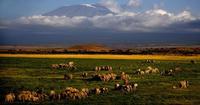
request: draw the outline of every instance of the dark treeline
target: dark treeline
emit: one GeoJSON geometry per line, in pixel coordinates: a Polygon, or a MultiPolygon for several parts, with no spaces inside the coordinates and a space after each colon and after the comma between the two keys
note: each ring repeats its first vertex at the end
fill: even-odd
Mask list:
{"type": "Polygon", "coordinates": [[[2,54],[6,53],[7,54],[122,54],[126,55],[137,54],[174,54],[187,55],[200,54],[200,48],[151,48],[131,49],[121,49],[103,50],[98,51],[82,50],[75,50],[73,51],[65,49],[63,48],[62,50],[61,48],[57,49],[56,48],[54,49],[27,49],[14,49],[4,50],[0,50],[1,55],[2,54]]]}

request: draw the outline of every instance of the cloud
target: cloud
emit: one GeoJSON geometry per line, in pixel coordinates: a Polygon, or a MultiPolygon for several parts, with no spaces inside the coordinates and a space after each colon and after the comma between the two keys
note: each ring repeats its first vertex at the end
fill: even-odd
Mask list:
{"type": "Polygon", "coordinates": [[[127,5],[131,7],[139,7],[141,5],[141,1],[139,0],[129,0],[127,5]]]}
{"type": "Polygon", "coordinates": [[[111,10],[112,12],[117,13],[121,12],[121,8],[118,3],[118,2],[115,1],[117,0],[102,0],[101,3],[101,4],[111,10]]]}
{"type": "MultiPolygon", "coordinates": [[[[49,16],[37,15],[25,17],[20,17],[22,18],[17,19],[15,23],[19,24],[28,25],[35,25],[55,27],[70,28],[76,28],[103,29],[115,31],[120,31],[133,33],[140,32],[176,32],[173,30],[178,30],[182,32],[187,31],[191,31],[199,32],[200,28],[200,27],[198,27],[190,28],[188,24],[191,22],[199,22],[200,18],[198,17],[193,16],[190,12],[191,11],[183,11],[179,13],[172,13],[160,8],[155,8],[141,12],[133,12],[127,11],[122,9],[116,1],[117,0],[101,0],[101,4],[110,9],[110,10],[115,13],[105,14],[107,15],[89,17],[83,16],[75,16],[71,17],[63,16],[49,16]]],[[[127,5],[136,7],[141,5],[140,4],[140,0],[129,0],[127,5]]],[[[5,26],[1,26],[0,28],[5,28],[5,26]]],[[[87,6],[91,6],[88,3],[87,6]]]]}
{"type": "MultiPolygon", "coordinates": [[[[109,14],[102,16],[87,17],[81,16],[68,17],[64,16],[45,16],[39,15],[27,17],[21,17],[18,21],[19,23],[29,25],[43,25],[55,27],[71,27],[75,28],[80,27],[89,28],[106,29],[119,31],[132,32],[161,32],[159,31],[165,32],[172,31],[170,27],[174,24],[181,30],[181,28],[184,32],[183,24],[188,24],[188,22],[190,22],[198,20],[199,18],[194,17],[189,11],[184,11],[177,14],[172,13],[165,11],[167,10],[159,9],[151,9],[153,10],[148,10],[144,12],[140,13],[128,12],[120,12],[116,14],[109,14]],[[178,24],[181,23],[181,25],[178,24]]],[[[194,30],[199,30],[197,26],[194,30]]]]}
{"type": "Polygon", "coordinates": [[[152,9],[154,10],[149,10],[143,13],[130,13],[132,12],[114,15],[108,15],[104,16],[94,17],[92,21],[95,27],[102,28],[111,28],[117,30],[123,31],[142,32],[156,32],[162,30],[165,28],[171,27],[169,26],[176,23],[185,23],[187,22],[196,20],[196,18],[191,15],[189,11],[184,11],[176,15],[173,14],[161,9],[152,9]]]}
{"type": "Polygon", "coordinates": [[[22,17],[19,19],[18,18],[18,22],[19,22],[23,24],[29,24],[44,25],[58,27],[62,27],[66,26],[69,27],[73,27],[80,26],[80,25],[85,23],[87,21],[88,17],[80,16],[73,17],[59,16],[50,16],[34,15],[36,16],[22,17]]]}

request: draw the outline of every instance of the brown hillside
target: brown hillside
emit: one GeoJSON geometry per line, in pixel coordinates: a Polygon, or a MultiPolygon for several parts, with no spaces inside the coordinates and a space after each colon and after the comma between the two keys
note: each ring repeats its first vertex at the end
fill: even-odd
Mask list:
{"type": "Polygon", "coordinates": [[[72,51],[78,51],[80,50],[85,51],[108,51],[111,49],[103,45],[97,44],[85,44],[83,45],[75,45],[68,48],[67,49],[67,50],[72,51]]]}

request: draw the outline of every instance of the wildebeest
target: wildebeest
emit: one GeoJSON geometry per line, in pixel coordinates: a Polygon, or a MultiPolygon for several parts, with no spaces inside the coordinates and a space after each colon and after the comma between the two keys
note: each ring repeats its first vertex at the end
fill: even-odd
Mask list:
{"type": "Polygon", "coordinates": [[[11,103],[14,102],[15,98],[15,94],[13,93],[9,93],[5,95],[5,102],[11,103]]]}
{"type": "Polygon", "coordinates": [[[109,89],[106,87],[102,87],[101,89],[100,87],[101,93],[108,93],[109,89]]]}
{"type": "Polygon", "coordinates": [[[127,74],[124,73],[126,72],[121,72],[120,79],[123,80],[129,80],[130,78],[131,77],[127,74]]]}
{"type": "Polygon", "coordinates": [[[120,90],[124,92],[132,92],[136,91],[136,90],[138,86],[138,84],[136,83],[131,84],[121,85],[117,83],[116,85],[115,83],[115,90],[120,90]]]}
{"type": "Polygon", "coordinates": [[[136,70],[135,74],[142,75],[144,75],[146,73],[140,69],[139,69],[137,70],[136,70]]]}
{"type": "Polygon", "coordinates": [[[98,72],[99,71],[104,71],[102,70],[107,71],[112,71],[112,67],[110,66],[96,66],[94,70],[98,72]]]}
{"type": "Polygon", "coordinates": [[[185,80],[181,80],[183,81],[179,81],[179,87],[182,88],[187,88],[189,86],[189,82],[185,80]]]}
{"type": "Polygon", "coordinates": [[[71,74],[65,74],[64,76],[64,80],[69,80],[73,79],[73,75],[71,74]]]}
{"type": "Polygon", "coordinates": [[[61,97],[59,93],[58,95],[55,91],[56,90],[51,89],[50,91],[49,98],[51,100],[60,100],[61,97]]]}
{"type": "Polygon", "coordinates": [[[101,93],[101,92],[100,88],[95,88],[95,94],[97,95],[101,93]]]}
{"type": "Polygon", "coordinates": [[[166,70],[161,72],[160,74],[163,76],[173,76],[175,74],[175,70],[171,69],[170,70],[166,70]]]}
{"type": "Polygon", "coordinates": [[[85,78],[89,75],[87,74],[89,73],[86,72],[82,73],[81,77],[82,76],[84,78],[85,78]]]}

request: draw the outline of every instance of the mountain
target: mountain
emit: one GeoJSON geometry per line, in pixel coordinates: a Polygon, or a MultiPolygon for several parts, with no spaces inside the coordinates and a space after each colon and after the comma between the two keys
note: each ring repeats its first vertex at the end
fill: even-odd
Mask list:
{"type": "Polygon", "coordinates": [[[111,13],[112,13],[109,9],[104,6],[103,6],[99,4],[80,4],[80,5],[64,6],[57,9],[44,14],[42,15],[45,16],[65,16],[69,17],[78,16],[85,16],[89,17],[98,16],[105,15],[111,13]]]}

